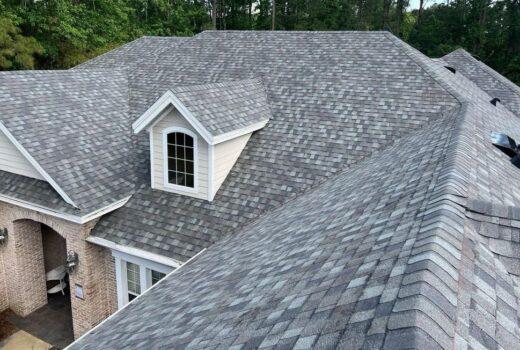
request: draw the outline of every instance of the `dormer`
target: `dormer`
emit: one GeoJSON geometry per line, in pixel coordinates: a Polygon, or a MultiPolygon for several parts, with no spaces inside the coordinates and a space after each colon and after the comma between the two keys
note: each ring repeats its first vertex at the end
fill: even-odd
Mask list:
{"type": "Polygon", "coordinates": [[[248,79],[228,82],[178,87],[166,91],[133,125],[134,134],[144,130],[148,132],[150,141],[151,183],[152,188],[208,200],[212,200],[242,152],[253,132],[263,128],[271,117],[265,90],[259,79],[248,79]]]}

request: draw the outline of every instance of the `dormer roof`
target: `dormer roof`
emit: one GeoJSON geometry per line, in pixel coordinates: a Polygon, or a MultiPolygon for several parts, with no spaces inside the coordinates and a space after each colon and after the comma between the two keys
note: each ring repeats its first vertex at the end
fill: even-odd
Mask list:
{"type": "Polygon", "coordinates": [[[271,111],[268,104],[267,94],[263,85],[259,79],[244,79],[224,82],[176,87],[168,90],[137,120],[132,125],[134,132],[138,133],[153,124],[163,111],[170,106],[175,107],[181,113],[209,144],[213,145],[255,131],[264,127],[271,117],[271,111]]]}

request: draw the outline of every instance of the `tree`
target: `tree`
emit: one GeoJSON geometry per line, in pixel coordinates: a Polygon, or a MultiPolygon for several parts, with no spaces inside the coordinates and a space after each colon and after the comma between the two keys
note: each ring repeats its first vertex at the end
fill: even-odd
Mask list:
{"type": "Polygon", "coordinates": [[[3,18],[10,19],[10,24],[2,23],[3,52],[1,69],[35,68],[68,68],[85,60],[143,35],[166,36],[170,35],[185,36],[196,34],[206,29],[308,30],[389,30],[429,56],[441,56],[459,47],[464,47],[485,62],[514,81],[520,84],[520,0],[453,0],[427,7],[427,0],[419,0],[419,9],[409,11],[409,0],[132,0],[0,0],[0,12],[3,18]]]}
{"type": "Polygon", "coordinates": [[[23,36],[20,29],[16,27],[10,19],[6,18],[0,18],[0,70],[15,69],[33,69],[35,66],[35,56],[43,53],[43,48],[34,38],[23,36]]]}
{"type": "Polygon", "coordinates": [[[276,0],[272,0],[272,19],[271,30],[275,30],[276,24],[276,0]]]}

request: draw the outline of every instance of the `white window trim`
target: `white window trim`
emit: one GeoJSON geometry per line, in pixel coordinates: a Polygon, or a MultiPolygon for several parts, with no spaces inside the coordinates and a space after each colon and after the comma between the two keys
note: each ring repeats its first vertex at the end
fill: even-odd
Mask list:
{"type": "Polygon", "coordinates": [[[117,251],[112,250],[112,254],[115,260],[115,266],[118,304],[118,309],[122,308],[129,302],[128,297],[128,287],[126,263],[129,262],[138,265],[140,269],[140,282],[141,294],[151,287],[152,287],[151,280],[151,270],[163,273],[167,275],[174,270],[174,268],[141,258],[117,251]]]}
{"type": "Polygon", "coordinates": [[[163,154],[163,188],[171,190],[177,192],[194,193],[198,193],[198,160],[199,156],[198,151],[198,138],[196,134],[190,130],[182,127],[175,126],[164,129],[162,133],[163,147],[162,146],[163,154]],[[192,188],[173,184],[169,183],[168,178],[168,158],[167,139],[167,135],[175,132],[185,133],[193,138],[194,166],[194,187],[192,188]]]}

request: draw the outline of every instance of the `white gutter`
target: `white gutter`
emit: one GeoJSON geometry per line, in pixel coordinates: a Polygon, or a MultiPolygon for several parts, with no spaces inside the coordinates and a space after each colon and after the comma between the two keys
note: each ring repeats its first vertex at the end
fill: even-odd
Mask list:
{"type": "Polygon", "coordinates": [[[119,208],[126,204],[131,197],[131,196],[126,197],[120,200],[100,209],[94,211],[88,214],[81,216],[59,212],[53,209],[42,206],[12,197],[0,194],[0,201],[1,201],[38,212],[47,215],[51,216],[71,222],[78,224],[82,224],[86,223],[103,215],[119,208]]]}
{"type": "Polygon", "coordinates": [[[68,349],[75,344],[80,341],[85,337],[94,332],[100,327],[113,318],[131,304],[135,303],[138,300],[150,291],[165,281],[171,276],[179,271],[185,266],[195,259],[204,252],[207,250],[205,248],[184,263],[178,268],[174,270],[164,278],[162,279],[150,288],[146,290],[141,294],[118,310],[93,328],[81,336],[72,343],[65,348],[64,350],[68,349]]]}
{"type": "Polygon", "coordinates": [[[157,263],[175,268],[178,268],[183,265],[183,263],[174,259],[168,258],[158,254],[154,253],[148,252],[144,250],[132,247],[121,245],[105,239],[103,238],[92,236],[87,236],[86,241],[109,249],[114,250],[134,256],[157,263]]]}
{"type": "Polygon", "coordinates": [[[253,132],[263,128],[269,121],[270,120],[266,120],[259,122],[243,128],[239,129],[223,134],[217,136],[213,138],[213,144],[217,144],[236,138],[253,132]]]}

